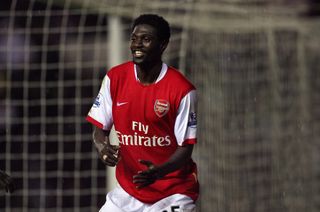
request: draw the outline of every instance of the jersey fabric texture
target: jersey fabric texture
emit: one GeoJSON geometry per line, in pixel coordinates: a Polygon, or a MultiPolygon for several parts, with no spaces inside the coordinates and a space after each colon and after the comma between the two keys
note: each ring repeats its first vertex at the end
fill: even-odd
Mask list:
{"type": "Polygon", "coordinates": [[[197,179],[197,167],[191,158],[185,166],[174,172],[170,173],[154,183],[144,188],[137,189],[135,184],[133,184],[133,177],[138,171],[145,170],[145,166],[139,163],[139,159],[152,161],[155,165],[165,163],[179,146],[196,143],[196,110],[195,87],[178,71],[173,68],[163,64],[161,72],[156,82],[149,85],[144,85],[140,83],[137,77],[135,66],[133,62],[127,62],[111,69],[106,75],[104,79],[99,93],[92,107],[87,116],[87,120],[98,127],[105,130],[110,130],[113,124],[120,143],[120,148],[119,153],[121,158],[116,167],[116,177],[120,185],[126,192],[142,202],[149,203],[154,203],[164,198],[174,194],[183,194],[189,196],[195,201],[198,198],[199,186],[197,179]]]}

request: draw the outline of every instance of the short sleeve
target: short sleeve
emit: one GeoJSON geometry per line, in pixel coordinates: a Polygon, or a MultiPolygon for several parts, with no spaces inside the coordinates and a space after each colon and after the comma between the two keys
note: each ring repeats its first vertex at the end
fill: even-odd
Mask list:
{"type": "Polygon", "coordinates": [[[112,100],[110,90],[110,80],[108,76],[109,75],[106,75],[103,80],[100,90],[88,114],[86,119],[91,123],[96,126],[104,130],[110,130],[113,124],[112,109],[112,100]]]}
{"type": "Polygon", "coordinates": [[[197,135],[196,137],[197,129],[197,117],[196,113],[197,105],[196,90],[192,90],[181,100],[178,111],[177,117],[175,122],[174,131],[177,141],[178,145],[183,146],[181,145],[190,144],[195,144],[197,141],[197,135]]]}

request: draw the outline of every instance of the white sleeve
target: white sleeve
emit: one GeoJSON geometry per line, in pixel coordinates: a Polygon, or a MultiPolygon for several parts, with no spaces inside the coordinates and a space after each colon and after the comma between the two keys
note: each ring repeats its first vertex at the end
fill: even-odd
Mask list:
{"type": "Polygon", "coordinates": [[[197,125],[197,118],[196,111],[197,105],[196,90],[192,90],[181,100],[176,119],[174,128],[174,132],[177,140],[178,145],[183,146],[181,145],[188,144],[195,144],[197,141],[196,137],[197,125]]]}
{"type": "Polygon", "coordinates": [[[98,127],[103,129],[106,130],[110,130],[113,124],[112,109],[112,100],[110,90],[110,80],[108,76],[106,75],[103,80],[99,93],[96,98],[88,114],[87,119],[90,122],[98,127]]]}

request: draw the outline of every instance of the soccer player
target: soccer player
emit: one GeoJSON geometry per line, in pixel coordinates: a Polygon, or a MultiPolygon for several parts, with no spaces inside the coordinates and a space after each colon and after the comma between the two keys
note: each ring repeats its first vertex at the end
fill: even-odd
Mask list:
{"type": "Polygon", "coordinates": [[[108,166],[116,166],[116,177],[119,185],[107,194],[105,203],[99,212],[176,212],[181,211],[188,212],[195,211],[195,205],[199,192],[199,185],[197,179],[197,168],[191,157],[196,138],[196,89],[179,71],[163,63],[162,56],[169,42],[170,34],[170,28],[168,22],[160,16],[152,14],[144,14],[135,19],[132,26],[130,47],[132,55],[132,61],[126,62],[109,70],[104,78],[100,90],[86,119],[94,125],[93,140],[101,160],[108,166]],[[109,141],[109,133],[113,124],[119,141],[119,146],[111,145],[109,141]]]}
{"type": "Polygon", "coordinates": [[[5,171],[0,170],[0,189],[5,189],[7,193],[8,192],[13,192],[14,190],[14,186],[15,188],[13,181],[13,180],[9,175],[4,172],[5,171]]]}

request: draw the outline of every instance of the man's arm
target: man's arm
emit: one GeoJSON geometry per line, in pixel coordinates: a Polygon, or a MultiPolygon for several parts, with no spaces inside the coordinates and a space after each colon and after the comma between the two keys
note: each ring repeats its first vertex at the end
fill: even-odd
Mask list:
{"type": "Polygon", "coordinates": [[[193,145],[190,144],[182,146],[178,146],[178,147],[174,153],[169,159],[168,161],[160,165],[154,165],[151,161],[141,160],[139,162],[147,167],[147,169],[143,171],[138,171],[137,175],[133,176],[133,184],[137,184],[137,188],[142,188],[147,186],[153,183],[157,180],[162,178],[166,175],[179,169],[183,166],[188,162],[189,162],[192,154],[193,149],[193,145]]]}
{"type": "Polygon", "coordinates": [[[93,141],[96,148],[98,152],[100,158],[105,165],[111,166],[115,166],[119,160],[118,155],[119,146],[113,145],[110,144],[109,137],[110,131],[106,131],[101,129],[97,127],[94,127],[93,136],[93,141]]]}

